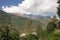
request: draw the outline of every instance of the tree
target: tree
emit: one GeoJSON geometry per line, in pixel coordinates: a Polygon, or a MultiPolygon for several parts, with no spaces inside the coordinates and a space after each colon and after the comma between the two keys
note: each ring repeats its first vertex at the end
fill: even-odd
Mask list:
{"type": "Polygon", "coordinates": [[[47,28],[47,32],[50,33],[56,29],[58,29],[58,22],[56,21],[58,21],[55,15],[49,23],[48,22],[47,28]]]}
{"type": "Polygon", "coordinates": [[[54,31],[54,30],[56,27],[55,28],[56,24],[52,22],[49,22],[47,26],[47,32],[50,33],[53,31],[54,31]]]}
{"type": "MultiPolygon", "coordinates": [[[[3,40],[19,40],[19,35],[17,31],[13,30],[12,29],[13,32],[11,32],[11,30],[7,24],[6,26],[5,26],[2,28],[0,28],[0,39],[3,40]],[[15,31],[16,32],[14,32],[14,31],[15,31]],[[12,33],[13,33],[13,34],[12,35],[12,33]]],[[[10,25],[10,27],[11,27],[11,26],[10,25]]]]}
{"type": "Polygon", "coordinates": [[[2,33],[1,38],[4,40],[12,40],[12,37],[10,36],[9,35],[10,32],[8,31],[10,31],[8,27],[8,26],[4,28],[4,30],[1,29],[0,33],[1,31],[2,33]]]}
{"type": "Polygon", "coordinates": [[[51,21],[57,25],[55,26],[57,30],[58,28],[58,20],[56,16],[53,16],[52,20],[51,21]]]}
{"type": "Polygon", "coordinates": [[[39,36],[42,31],[42,27],[39,23],[36,28],[36,33],[38,38],[39,36]]]}
{"type": "Polygon", "coordinates": [[[29,19],[25,21],[27,22],[26,23],[24,27],[24,32],[27,33],[27,32],[30,33],[32,32],[32,21],[33,20],[29,19]]]}
{"type": "Polygon", "coordinates": [[[42,27],[39,23],[36,28],[36,35],[38,40],[46,40],[46,36],[47,34],[45,30],[42,30],[42,27]]]}
{"type": "Polygon", "coordinates": [[[60,30],[60,21],[58,21],[58,27],[60,30]]]}
{"type": "Polygon", "coordinates": [[[60,19],[60,0],[58,0],[59,6],[57,9],[58,10],[57,13],[60,19]]]}

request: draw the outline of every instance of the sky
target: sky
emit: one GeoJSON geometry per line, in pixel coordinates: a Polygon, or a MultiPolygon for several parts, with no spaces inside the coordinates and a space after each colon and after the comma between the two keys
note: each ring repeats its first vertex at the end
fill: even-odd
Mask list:
{"type": "Polygon", "coordinates": [[[9,13],[13,13],[26,14],[32,14],[36,15],[49,16],[57,15],[57,6],[58,8],[57,0],[0,0],[0,9],[1,9],[6,12],[9,13]]]}
{"type": "Polygon", "coordinates": [[[12,6],[10,5],[16,6],[20,3],[23,3],[21,2],[25,0],[0,0],[0,11],[2,8],[2,6],[12,6]]]}

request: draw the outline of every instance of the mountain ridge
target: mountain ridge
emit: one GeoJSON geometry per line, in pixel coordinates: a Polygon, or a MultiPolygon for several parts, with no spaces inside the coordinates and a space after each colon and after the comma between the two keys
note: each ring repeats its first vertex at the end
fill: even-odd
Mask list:
{"type": "Polygon", "coordinates": [[[14,13],[13,15],[21,16],[22,17],[27,18],[38,21],[45,24],[47,23],[48,25],[49,20],[50,22],[51,17],[47,16],[36,15],[30,14],[24,14],[14,13]]]}
{"type": "MultiPolygon", "coordinates": [[[[28,19],[31,19],[33,22],[32,26],[36,27],[38,24],[41,24],[43,29],[46,29],[46,26],[48,23],[50,19],[50,18],[46,18],[46,17],[42,16],[39,15],[38,17],[37,15],[32,15],[32,14],[27,15],[25,14],[21,16],[21,15],[18,15],[17,13],[15,14],[15,13],[12,13],[12,14],[11,13],[7,13],[3,11],[0,11],[0,14],[1,16],[0,16],[0,19],[2,22],[3,23],[3,20],[4,22],[9,22],[11,24],[15,26],[17,26],[17,25],[20,26],[19,28],[23,27],[28,19]],[[1,18],[2,18],[2,19],[1,18]]],[[[17,29],[19,29],[17,28],[17,29]]],[[[16,28],[16,27],[15,27],[16,28]]]]}

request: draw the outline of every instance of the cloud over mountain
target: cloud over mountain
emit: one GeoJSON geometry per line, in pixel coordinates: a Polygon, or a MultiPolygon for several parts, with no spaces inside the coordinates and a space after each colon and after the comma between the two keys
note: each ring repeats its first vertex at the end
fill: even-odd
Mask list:
{"type": "Polygon", "coordinates": [[[54,15],[56,15],[57,9],[55,8],[59,5],[57,5],[57,0],[27,0],[23,1],[23,2],[18,4],[18,6],[9,6],[11,7],[6,6],[2,6],[2,10],[8,13],[18,13],[25,14],[23,13],[30,14],[34,14],[46,16],[47,15],[51,15],[49,14],[54,15]]]}

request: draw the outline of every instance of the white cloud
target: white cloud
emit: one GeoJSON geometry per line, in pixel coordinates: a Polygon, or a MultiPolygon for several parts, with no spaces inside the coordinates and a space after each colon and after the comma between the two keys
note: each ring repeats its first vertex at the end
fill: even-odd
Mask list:
{"type": "Polygon", "coordinates": [[[51,14],[56,15],[56,11],[57,11],[56,7],[59,6],[57,4],[57,0],[26,0],[22,2],[22,4],[19,3],[18,6],[13,6],[7,7],[3,6],[2,9],[4,11],[10,13],[19,13],[24,14],[24,13],[28,14],[32,13],[33,14],[37,14],[45,16],[51,13],[51,14]]]}

